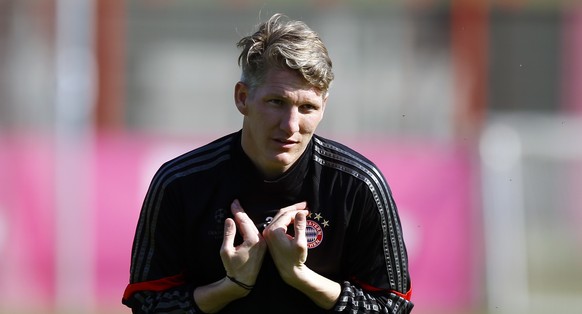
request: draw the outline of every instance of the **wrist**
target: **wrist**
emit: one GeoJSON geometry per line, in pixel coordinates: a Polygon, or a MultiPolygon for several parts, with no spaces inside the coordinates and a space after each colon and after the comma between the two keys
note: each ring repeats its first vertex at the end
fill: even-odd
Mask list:
{"type": "Polygon", "coordinates": [[[232,301],[245,297],[250,293],[250,290],[245,289],[230,280],[227,277],[205,286],[201,286],[196,288],[193,293],[195,302],[202,311],[206,313],[213,313],[217,312],[232,301]]]}
{"type": "Polygon", "coordinates": [[[339,298],[341,291],[341,285],[315,272],[303,264],[302,267],[296,267],[286,276],[282,276],[283,280],[288,284],[306,295],[320,307],[327,310],[331,310],[339,298]]]}
{"type": "Polygon", "coordinates": [[[313,273],[307,266],[303,265],[294,267],[287,272],[283,273],[279,272],[284,282],[293,287],[300,290],[304,286],[309,283],[310,277],[313,273]]]}
{"type": "Polygon", "coordinates": [[[232,277],[227,276],[221,280],[222,285],[224,290],[226,294],[234,299],[236,299],[241,298],[247,296],[251,291],[253,289],[247,289],[252,286],[250,286],[244,287],[240,284],[234,281],[233,280],[239,281],[232,277]],[[229,279],[232,278],[234,279],[229,279]]]}
{"type": "Polygon", "coordinates": [[[226,278],[240,287],[250,292],[254,287],[254,285],[252,285],[246,284],[238,280],[234,277],[227,275],[226,274],[226,278]]]}

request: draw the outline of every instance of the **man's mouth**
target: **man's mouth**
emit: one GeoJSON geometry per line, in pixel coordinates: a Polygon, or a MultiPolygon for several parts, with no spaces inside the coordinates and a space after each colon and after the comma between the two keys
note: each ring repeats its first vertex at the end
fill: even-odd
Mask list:
{"type": "Polygon", "coordinates": [[[291,146],[296,144],[300,142],[288,139],[276,139],[274,140],[284,146],[291,146]]]}

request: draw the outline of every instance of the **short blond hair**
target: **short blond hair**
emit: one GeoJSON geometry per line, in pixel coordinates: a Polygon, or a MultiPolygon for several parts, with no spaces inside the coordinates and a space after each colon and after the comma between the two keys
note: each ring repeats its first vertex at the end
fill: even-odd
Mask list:
{"type": "Polygon", "coordinates": [[[303,21],[283,20],[284,15],[277,13],[259,26],[257,31],[252,35],[243,37],[236,46],[243,49],[238,59],[238,64],[242,67],[241,81],[247,84],[251,87],[255,87],[263,83],[267,71],[274,67],[283,69],[287,68],[297,72],[311,85],[326,94],[334,78],[332,70],[332,63],[325,46],[317,33],[310,29],[303,21]]]}

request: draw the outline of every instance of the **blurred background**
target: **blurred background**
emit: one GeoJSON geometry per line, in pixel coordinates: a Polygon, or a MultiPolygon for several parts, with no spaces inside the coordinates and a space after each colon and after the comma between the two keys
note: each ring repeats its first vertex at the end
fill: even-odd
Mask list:
{"type": "Polygon", "coordinates": [[[256,25],[278,11],[306,22],[326,41],[336,74],[320,135],[337,139],[361,151],[382,169],[392,189],[399,208],[409,252],[415,313],[582,313],[582,47],[582,2],[573,0],[402,0],[398,1],[284,0],[261,1],[255,0],[0,0],[0,313],[130,313],[119,303],[128,280],[131,243],[141,204],[151,177],[162,162],[241,127],[241,119],[233,104],[233,88],[239,76],[237,39],[251,33],[256,25]]]}

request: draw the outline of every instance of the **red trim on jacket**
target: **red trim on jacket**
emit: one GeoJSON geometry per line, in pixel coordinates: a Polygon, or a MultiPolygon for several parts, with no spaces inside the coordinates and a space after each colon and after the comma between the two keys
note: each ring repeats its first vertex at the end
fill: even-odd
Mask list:
{"type": "Polygon", "coordinates": [[[400,292],[395,290],[386,290],[373,286],[361,281],[356,278],[352,278],[352,281],[358,284],[361,288],[367,292],[376,292],[387,291],[390,293],[396,294],[396,295],[409,301],[411,300],[412,291],[412,287],[405,293],[400,292]]]}
{"type": "Polygon", "coordinates": [[[126,288],[124,292],[123,299],[127,300],[135,293],[139,291],[155,291],[157,292],[162,291],[185,284],[185,280],[183,274],[177,274],[179,275],[172,276],[150,281],[140,282],[129,284],[126,288]]]}
{"type": "Polygon", "coordinates": [[[391,290],[391,293],[393,293],[409,301],[411,300],[412,292],[412,288],[411,288],[404,294],[394,290],[391,290]]]}

